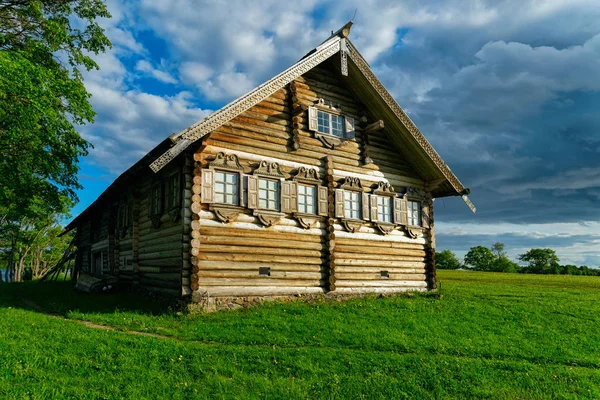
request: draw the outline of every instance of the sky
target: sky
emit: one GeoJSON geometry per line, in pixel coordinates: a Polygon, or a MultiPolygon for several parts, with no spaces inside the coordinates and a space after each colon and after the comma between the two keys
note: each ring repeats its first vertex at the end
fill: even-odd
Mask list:
{"type": "Polygon", "coordinates": [[[72,212],[74,216],[87,207],[114,179],[166,137],[189,126],[288,67],[355,16],[350,38],[379,78],[467,188],[478,212],[473,215],[459,197],[436,199],[435,210],[437,249],[451,249],[461,258],[472,246],[503,242],[512,259],[532,248],[555,248],[562,263],[600,267],[600,26],[600,3],[596,0],[443,1],[363,0],[282,2],[278,1],[107,0],[113,18],[100,21],[114,48],[95,57],[101,70],[85,73],[85,82],[97,115],[95,124],[79,127],[80,133],[95,146],[81,162],[79,203],[72,212]]]}

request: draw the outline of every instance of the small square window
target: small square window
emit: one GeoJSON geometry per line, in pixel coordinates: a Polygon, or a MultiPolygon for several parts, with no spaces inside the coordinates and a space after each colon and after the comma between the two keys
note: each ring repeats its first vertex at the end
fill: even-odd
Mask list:
{"type": "Polygon", "coordinates": [[[319,110],[317,112],[317,131],[321,133],[332,135],[342,138],[346,137],[345,136],[344,123],[344,117],[342,116],[332,114],[319,110]]]}
{"type": "Polygon", "coordinates": [[[352,219],[361,219],[361,193],[357,192],[348,191],[344,191],[344,212],[345,218],[352,219]]]}
{"type": "Polygon", "coordinates": [[[392,199],[389,197],[377,196],[377,220],[381,222],[385,222],[390,223],[392,222],[392,210],[391,205],[392,199]]]}
{"type": "Polygon", "coordinates": [[[168,188],[167,192],[166,197],[167,208],[170,209],[175,208],[179,206],[179,174],[175,173],[169,177],[168,182],[168,188]]]}
{"type": "Polygon", "coordinates": [[[233,173],[229,172],[216,171],[215,174],[214,194],[216,203],[220,203],[234,205],[239,205],[239,174],[234,172],[233,173]]]}
{"type": "Polygon", "coordinates": [[[298,184],[298,212],[308,214],[316,214],[316,186],[310,185],[298,184]]]}
{"type": "Polygon", "coordinates": [[[259,208],[269,210],[279,211],[279,197],[280,199],[279,184],[280,182],[277,180],[263,179],[259,179],[259,208]]]}
{"type": "Polygon", "coordinates": [[[407,203],[407,221],[409,226],[422,226],[421,215],[421,203],[417,201],[410,201],[410,199],[407,203]]]}

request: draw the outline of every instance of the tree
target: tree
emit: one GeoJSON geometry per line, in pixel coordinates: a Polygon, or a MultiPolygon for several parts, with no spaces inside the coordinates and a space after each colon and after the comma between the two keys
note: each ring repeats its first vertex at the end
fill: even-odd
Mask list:
{"type": "Polygon", "coordinates": [[[111,44],[95,19],[110,17],[103,0],[0,0],[0,230],[8,224],[19,225],[23,210],[29,210],[33,201],[45,204],[49,213],[60,212],[68,202],[76,200],[78,157],[85,155],[90,144],[79,135],[74,126],[92,122],[95,115],[89,102],[89,95],[84,86],[80,67],[89,70],[99,68],[90,55],[105,51],[111,44]]]}
{"type": "Polygon", "coordinates": [[[464,263],[471,266],[473,270],[478,271],[492,271],[494,262],[496,258],[490,249],[484,246],[477,246],[471,248],[464,258],[464,263]]]}
{"type": "Polygon", "coordinates": [[[437,269],[444,269],[455,270],[460,268],[461,264],[459,260],[455,254],[447,249],[440,252],[436,252],[436,265],[437,269]]]}
{"type": "Polygon", "coordinates": [[[519,260],[530,263],[525,269],[525,272],[532,273],[541,274],[558,273],[559,267],[559,259],[554,250],[546,248],[547,249],[540,249],[536,248],[530,250],[526,253],[519,256],[519,260]]]}
{"type": "Polygon", "coordinates": [[[504,254],[493,261],[492,266],[492,271],[497,272],[516,273],[521,272],[521,267],[516,263],[510,260],[504,254]]]}
{"type": "Polygon", "coordinates": [[[494,242],[491,248],[492,253],[496,256],[497,260],[503,257],[506,257],[506,253],[504,250],[505,246],[503,243],[499,242],[494,242]]]}

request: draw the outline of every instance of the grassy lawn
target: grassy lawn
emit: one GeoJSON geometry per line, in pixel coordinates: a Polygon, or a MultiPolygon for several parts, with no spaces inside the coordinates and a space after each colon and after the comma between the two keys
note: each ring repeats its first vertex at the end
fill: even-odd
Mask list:
{"type": "Polygon", "coordinates": [[[358,299],[343,302],[273,303],[249,309],[190,316],[171,312],[164,304],[148,302],[131,294],[83,296],[72,291],[69,283],[0,284],[0,398],[294,398],[379,398],[384,399],[411,398],[600,398],[600,278],[439,271],[443,298],[421,295],[358,299]],[[118,330],[94,329],[74,320],[113,326],[118,330]],[[134,335],[126,331],[155,333],[168,338],[134,335]]]}

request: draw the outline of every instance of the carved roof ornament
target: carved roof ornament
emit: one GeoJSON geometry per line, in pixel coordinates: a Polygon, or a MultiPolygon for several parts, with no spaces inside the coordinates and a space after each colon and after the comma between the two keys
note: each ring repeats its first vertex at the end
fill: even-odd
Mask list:
{"type": "Polygon", "coordinates": [[[254,171],[254,175],[262,175],[271,176],[279,178],[284,178],[283,174],[280,170],[280,165],[276,162],[271,162],[263,160],[258,168],[254,171]]]}
{"type": "Polygon", "coordinates": [[[340,186],[340,188],[344,189],[353,190],[358,190],[362,191],[362,186],[359,178],[355,177],[349,177],[349,176],[344,179],[344,181],[340,186]]]}
{"type": "Polygon", "coordinates": [[[239,162],[237,155],[233,154],[226,154],[223,152],[219,152],[216,157],[213,161],[209,162],[209,166],[215,168],[221,168],[230,169],[243,170],[243,168],[239,162]]]}
{"type": "Polygon", "coordinates": [[[390,183],[382,181],[381,181],[379,182],[378,182],[377,186],[373,191],[374,194],[389,195],[395,195],[396,193],[393,187],[390,183]]]}
{"type": "Polygon", "coordinates": [[[293,180],[309,181],[320,182],[320,179],[317,170],[313,168],[307,168],[303,166],[301,166],[298,170],[298,172],[294,178],[293,180]]]}

